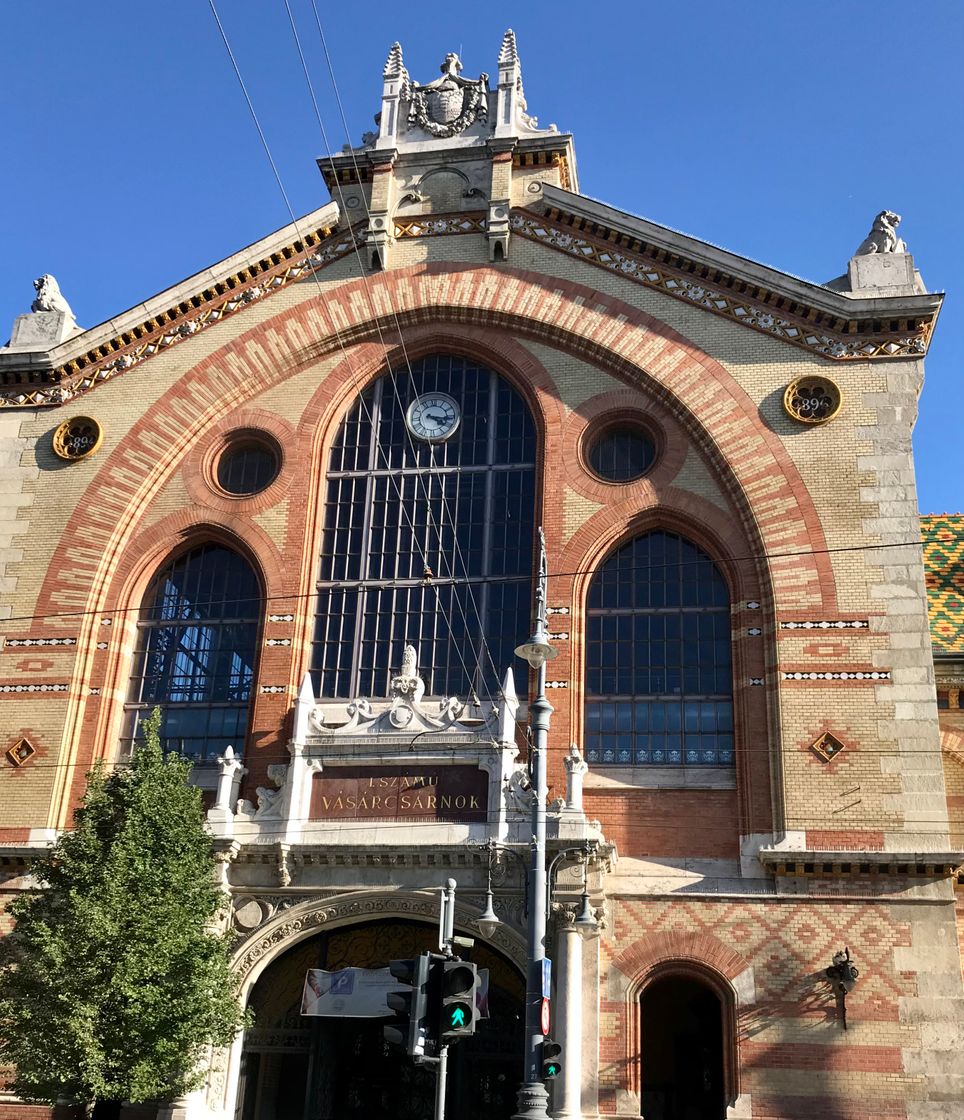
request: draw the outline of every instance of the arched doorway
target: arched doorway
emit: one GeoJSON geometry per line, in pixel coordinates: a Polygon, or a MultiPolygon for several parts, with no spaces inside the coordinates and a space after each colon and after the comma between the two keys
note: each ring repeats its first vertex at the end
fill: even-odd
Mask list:
{"type": "Polygon", "coordinates": [[[659,977],[647,985],[640,998],[641,1028],[641,1112],[644,1120],[724,1120],[726,1109],[724,1026],[726,1018],[720,995],[709,984],[690,974],[672,974],[659,977]]]}
{"type": "MultiPolygon", "coordinates": [[[[299,1003],[308,968],[385,967],[391,959],[412,957],[438,947],[435,928],[412,921],[387,921],[362,924],[324,932],[300,943],[269,965],[254,987],[249,1002],[256,1023],[245,1035],[235,1120],[423,1120],[433,1114],[435,1085],[434,1068],[415,1065],[411,1059],[383,1042],[381,1019],[301,1018],[299,1003]]],[[[479,943],[468,955],[479,967],[489,969],[489,1019],[480,1022],[476,1035],[450,1048],[446,1113],[464,1120],[508,1120],[514,1111],[522,1070],[524,982],[518,971],[496,952],[479,943]]]]}

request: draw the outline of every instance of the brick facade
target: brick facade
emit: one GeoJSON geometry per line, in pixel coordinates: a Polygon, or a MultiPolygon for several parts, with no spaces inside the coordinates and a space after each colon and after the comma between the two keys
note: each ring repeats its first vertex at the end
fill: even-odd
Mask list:
{"type": "MultiPolygon", "coordinates": [[[[52,408],[16,401],[0,415],[6,501],[0,513],[0,686],[6,690],[2,749],[26,738],[36,751],[20,767],[0,761],[0,848],[13,854],[68,825],[93,761],[117,757],[140,599],[162,564],[204,540],[242,552],[260,577],[266,602],[240,797],[254,802],[272,764],[287,762],[293,703],[308,666],[328,456],[342,419],[358,392],[393,365],[436,353],[462,355],[498,371],[527,401],[538,433],[537,514],[548,548],[550,628],[559,632],[549,764],[550,799],[566,793],[565,754],[585,737],[586,600],[595,571],[618,546],[653,528],[682,535],[714,558],[730,591],[736,766],[702,784],[593,765],[585,782],[585,814],[598,821],[614,858],[592,881],[605,920],[588,989],[599,1032],[583,1039],[585,1117],[641,1115],[641,999],[655,978],[690,977],[717,995],[722,1012],[727,1117],[762,1120],[952,1120],[964,1097],[955,1063],[964,1027],[964,997],[950,872],[964,839],[964,721],[947,711],[939,734],[918,531],[910,436],[923,358],[880,350],[848,360],[781,337],[690,301],[606,263],[606,246],[642,255],[651,242],[678,275],[704,276],[810,324],[850,315],[849,296],[816,288],[808,310],[804,284],[598,205],[591,259],[575,259],[563,240],[596,204],[570,193],[567,136],[547,155],[520,161],[439,148],[439,162],[511,191],[512,213],[538,218],[557,240],[512,235],[506,260],[493,263],[485,228],[394,237],[380,271],[342,247],[349,225],[328,207],[305,222],[326,232],[314,247],[323,263],[289,282],[281,263],[307,259],[292,229],[266,239],[255,274],[284,277],[220,319],[177,335],[178,316],[143,337],[169,340],[52,408]],[[232,499],[213,484],[213,462],[228,435],[264,431],[280,446],[279,477],[258,495],[232,499]],[[605,424],[642,420],[658,448],[654,467],[634,483],[605,483],[586,465],[587,440],[605,424]],[[783,410],[784,388],[799,377],[832,377],[846,402],[831,423],[804,427],[783,410]],[[66,464],[51,451],[50,428],[69,415],[93,415],[106,432],[96,456],[66,464]],[[844,944],[851,947],[862,977],[848,1000],[847,1033],[824,971],[844,944]],[[814,746],[828,732],[843,748],[828,762],[814,746]]],[[[115,339],[97,327],[63,361],[72,381],[133,349],[135,320],[115,339]]],[[[344,180],[374,213],[400,202],[411,166],[404,155],[375,167],[374,181],[344,180]]],[[[891,297],[890,319],[919,314],[920,294],[891,297]]],[[[202,282],[187,281],[156,304],[187,307],[202,282]]],[[[0,1120],[46,1115],[46,1111],[0,1102],[0,1120]]],[[[212,1077],[232,1117],[231,1072],[212,1077]]],[[[242,275],[236,257],[210,275],[242,275]]],[[[388,888],[374,872],[367,885],[376,895],[388,888]]],[[[236,882],[239,898],[257,884],[236,882]]]]}

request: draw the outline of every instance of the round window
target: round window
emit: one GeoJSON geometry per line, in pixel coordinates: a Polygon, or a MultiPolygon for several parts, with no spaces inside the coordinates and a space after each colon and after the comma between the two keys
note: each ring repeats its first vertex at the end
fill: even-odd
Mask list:
{"type": "Polygon", "coordinates": [[[798,421],[809,424],[819,424],[835,418],[842,405],[842,393],[837,384],[827,377],[810,376],[801,378],[791,383],[787,388],[784,395],[784,408],[789,415],[798,421]]]}
{"type": "Polygon", "coordinates": [[[639,478],[652,466],[656,455],[655,444],[646,431],[638,425],[625,423],[606,427],[592,439],[588,449],[587,460],[592,471],[605,480],[616,482],[628,482],[639,478]]]}
{"type": "Polygon", "coordinates": [[[278,475],[280,467],[280,454],[275,444],[262,437],[246,436],[229,442],[217,461],[216,472],[217,483],[224,492],[236,496],[250,496],[267,488],[278,475]]]}

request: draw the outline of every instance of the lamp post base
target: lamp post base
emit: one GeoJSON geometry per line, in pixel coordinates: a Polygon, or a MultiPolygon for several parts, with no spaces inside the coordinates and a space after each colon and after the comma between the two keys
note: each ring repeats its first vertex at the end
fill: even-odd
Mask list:
{"type": "Polygon", "coordinates": [[[548,1120],[548,1094],[544,1084],[540,1082],[524,1083],[519,1089],[517,1099],[517,1112],[513,1115],[512,1120],[548,1120]]]}

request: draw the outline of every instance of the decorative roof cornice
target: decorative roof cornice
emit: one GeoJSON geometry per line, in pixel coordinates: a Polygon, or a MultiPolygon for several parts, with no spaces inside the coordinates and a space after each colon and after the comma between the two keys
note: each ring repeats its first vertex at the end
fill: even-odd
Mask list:
{"type": "Polygon", "coordinates": [[[759,857],[764,866],[778,875],[816,877],[826,876],[863,878],[881,876],[935,879],[944,879],[956,876],[964,863],[964,851],[957,849],[938,850],[933,852],[862,850],[845,851],[837,850],[797,850],[776,847],[760,849],[759,857]]]}
{"type": "Polygon", "coordinates": [[[306,279],[319,269],[355,250],[357,231],[336,229],[338,207],[332,203],[244,250],[121,315],[69,339],[50,352],[33,354],[0,352],[0,408],[28,408],[60,405],[129,369],[298,280],[306,279]]]}
{"type": "Polygon", "coordinates": [[[658,291],[825,358],[840,361],[924,357],[944,297],[941,293],[874,297],[854,296],[806,281],[578,195],[546,185],[538,213],[522,210],[513,212],[512,231],[658,291]]]}

